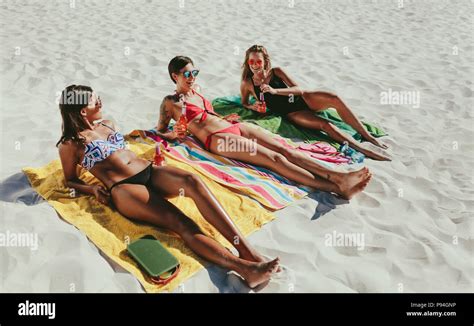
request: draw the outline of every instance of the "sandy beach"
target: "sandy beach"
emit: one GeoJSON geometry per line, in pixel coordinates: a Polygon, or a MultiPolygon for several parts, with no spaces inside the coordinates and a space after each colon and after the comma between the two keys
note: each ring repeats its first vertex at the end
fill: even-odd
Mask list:
{"type": "MultiPolygon", "coordinates": [[[[1,40],[0,87],[1,150],[0,161],[0,234],[25,233],[37,235],[37,248],[0,245],[0,292],[145,292],[136,278],[105,256],[80,230],[64,221],[47,202],[36,194],[21,171],[25,166],[40,167],[59,157],[56,144],[61,134],[61,117],[55,100],[62,89],[69,84],[90,85],[102,98],[106,118],[113,117],[119,129],[125,133],[138,129],[150,129],[156,125],[161,99],[175,90],[167,71],[168,61],[176,55],[188,55],[201,71],[198,80],[204,95],[210,100],[222,96],[239,94],[240,72],[245,50],[254,43],[268,47],[274,66],[282,66],[303,88],[325,90],[338,94],[359,117],[383,128],[389,135],[383,139],[393,160],[389,162],[364,161],[374,175],[367,188],[348,203],[318,191],[275,213],[277,218],[249,237],[251,243],[267,257],[279,257],[284,270],[257,292],[473,292],[473,259],[474,163],[473,58],[472,1],[354,1],[235,1],[225,0],[101,1],[97,0],[23,1],[0,1],[1,40]],[[344,242],[344,238],[358,238],[357,246],[344,242]]],[[[175,292],[252,292],[236,275],[215,266],[210,266],[184,282],[175,292]]]]}

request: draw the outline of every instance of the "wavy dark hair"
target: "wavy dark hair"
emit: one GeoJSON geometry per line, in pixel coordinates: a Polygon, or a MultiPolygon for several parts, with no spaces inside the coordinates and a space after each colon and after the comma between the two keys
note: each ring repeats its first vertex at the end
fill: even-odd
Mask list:
{"type": "Polygon", "coordinates": [[[242,65],[242,81],[250,79],[253,75],[252,71],[250,69],[248,62],[250,53],[256,52],[258,53],[262,53],[264,58],[264,69],[269,69],[271,68],[271,64],[270,57],[267,50],[264,46],[260,45],[253,45],[248,49],[247,49],[245,53],[245,57],[244,61],[242,65]]]}
{"type": "Polygon", "coordinates": [[[168,69],[169,75],[172,81],[176,84],[176,81],[172,78],[172,73],[179,73],[180,70],[190,63],[194,66],[192,59],[186,56],[176,56],[169,62],[168,69]]]}
{"type": "Polygon", "coordinates": [[[88,86],[78,85],[69,85],[62,92],[59,101],[59,107],[62,118],[62,133],[61,137],[57,143],[56,146],[70,140],[79,144],[85,144],[85,138],[80,135],[80,132],[88,127],[83,117],[80,112],[83,108],[87,107],[88,104],[93,92],[92,88],[88,86]]]}

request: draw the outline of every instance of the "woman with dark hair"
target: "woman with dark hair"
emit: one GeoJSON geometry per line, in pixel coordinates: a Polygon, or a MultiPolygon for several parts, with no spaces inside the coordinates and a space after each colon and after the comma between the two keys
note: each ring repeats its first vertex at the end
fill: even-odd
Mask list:
{"type": "Polygon", "coordinates": [[[195,68],[192,60],[184,56],[177,56],[171,60],[168,67],[170,78],[177,85],[175,94],[166,96],[163,100],[160,109],[160,115],[157,127],[160,135],[168,140],[175,140],[187,130],[200,140],[207,150],[220,155],[270,169],[297,183],[325,191],[336,193],[344,198],[349,199],[365,188],[371,177],[367,168],[363,168],[357,171],[347,172],[336,171],[325,167],[309,157],[293,149],[287,148],[271,137],[257,129],[242,124],[229,122],[215,113],[210,102],[194,90],[194,83],[199,71],[195,68]],[[182,124],[176,123],[174,131],[168,131],[168,126],[171,119],[179,121],[184,107],[187,124],[185,131],[182,124]],[[253,138],[257,143],[253,142],[253,138]]]}
{"type": "Polygon", "coordinates": [[[386,150],[387,146],[381,143],[366,130],[361,122],[337,95],[320,91],[306,91],[299,88],[292,78],[290,78],[282,68],[276,67],[272,68],[269,54],[265,47],[260,45],[254,45],[246,51],[244,62],[242,66],[241,89],[242,104],[246,108],[257,111],[261,104],[259,100],[262,95],[267,106],[273,113],[285,117],[297,126],[323,131],[338,143],[348,142],[349,146],[369,157],[376,160],[390,160],[386,155],[380,154],[367,148],[349,135],[340,130],[328,121],[313,114],[329,108],[334,108],[343,120],[361,134],[364,139],[377,146],[386,150]],[[257,99],[256,103],[249,105],[249,95],[257,99]]]}
{"type": "Polygon", "coordinates": [[[136,156],[134,152],[126,149],[123,135],[117,131],[113,121],[107,120],[97,123],[95,121],[102,119],[102,103],[90,87],[77,85],[70,85],[62,92],[59,106],[62,117],[62,136],[57,144],[67,186],[86,194],[95,196],[100,203],[107,204],[110,199],[118,211],[128,218],[153,224],[157,226],[177,233],[194,252],[205,259],[223,267],[237,272],[243,277],[250,287],[254,287],[267,281],[278,268],[279,258],[266,262],[250,245],[234,224],[229,216],[202,180],[197,176],[180,169],[168,166],[155,166],[150,162],[136,156]],[[238,258],[213,239],[207,236],[199,229],[198,225],[165,198],[177,197],[181,191],[185,196],[192,198],[204,218],[220,232],[239,252],[238,258]],[[78,164],[87,169],[107,187],[85,184],[76,173],[78,164]]]}

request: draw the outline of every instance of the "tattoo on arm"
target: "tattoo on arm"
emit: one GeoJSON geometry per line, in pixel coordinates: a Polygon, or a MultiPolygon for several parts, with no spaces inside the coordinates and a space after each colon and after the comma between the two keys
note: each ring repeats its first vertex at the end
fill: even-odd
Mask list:
{"type": "Polygon", "coordinates": [[[169,119],[168,113],[166,109],[166,99],[164,99],[161,104],[160,109],[160,115],[159,119],[158,128],[159,131],[163,131],[167,126],[169,122],[170,118],[169,119]]]}

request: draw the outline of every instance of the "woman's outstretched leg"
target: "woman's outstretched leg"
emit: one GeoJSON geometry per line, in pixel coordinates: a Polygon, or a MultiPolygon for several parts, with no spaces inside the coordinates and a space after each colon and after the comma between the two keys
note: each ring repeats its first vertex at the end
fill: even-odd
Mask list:
{"type": "Polygon", "coordinates": [[[295,149],[286,147],[264,132],[256,128],[243,125],[241,127],[242,135],[250,139],[254,139],[261,145],[276,152],[283,154],[289,161],[323,178],[336,184],[341,189],[344,191],[350,189],[364,180],[369,177],[369,170],[365,167],[357,171],[345,172],[333,170],[319,163],[307,155],[302,153],[295,149]]]}
{"type": "Polygon", "coordinates": [[[251,261],[261,262],[266,260],[255,250],[241,233],[228,214],[199,176],[174,167],[153,167],[152,182],[154,188],[166,197],[174,197],[182,195],[193,199],[202,216],[222,234],[237,250],[240,258],[251,261]]]}
{"type": "Polygon", "coordinates": [[[146,187],[141,185],[127,184],[121,184],[114,188],[111,195],[114,203],[120,213],[129,218],[149,223],[176,233],[183,239],[187,246],[198,255],[207,260],[220,266],[237,272],[244,278],[250,287],[254,287],[267,282],[278,267],[278,258],[268,262],[253,262],[245,260],[235,256],[213,239],[205,235],[194,222],[185,215],[176,207],[146,187]]]}
{"type": "Polygon", "coordinates": [[[362,123],[352,111],[345,104],[337,95],[326,92],[318,91],[307,91],[302,94],[304,100],[312,110],[319,111],[324,110],[330,108],[335,108],[342,120],[344,121],[356,130],[357,132],[361,134],[363,138],[377,146],[386,149],[387,147],[386,145],[380,142],[367,131],[364,127],[362,123]]]}
{"type": "Polygon", "coordinates": [[[282,154],[271,150],[261,145],[255,143],[244,137],[233,134],[222,133],[214,135],[211,142],[210,151],[223,156],[267,168],[297,183],[318,189],[323,191],[336,193],[347,199],[351,198],[356,194],[364,189],[370,179],[370,175],[363,181],[349,189],[342,189],[337,185],[310,172],[291,162],[282,154]],[[225,146],[225,142],[228,142],[229,146],[225,146]],[[247,149],[255,147],[252,151],[247,149]]]}

